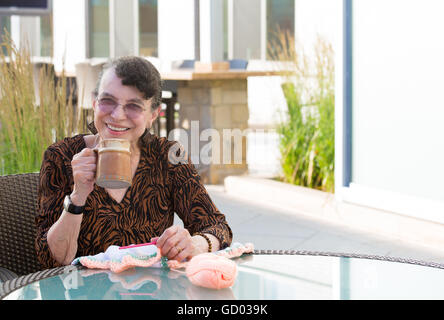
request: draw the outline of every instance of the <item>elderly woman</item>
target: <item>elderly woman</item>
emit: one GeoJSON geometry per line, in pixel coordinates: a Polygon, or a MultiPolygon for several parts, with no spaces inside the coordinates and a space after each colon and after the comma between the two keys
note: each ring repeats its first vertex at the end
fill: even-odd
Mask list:
{"type": "Polygon", "coordinates": [[[233,236],[223,214],[218,211],[201,182],[194,166],[188,161],[170,161],[169,156],[170,150],[176,143],[150,134],[149,129],[159,114],[161,99],[161,81],[159,73],[152,64],[145,59],[137,57],[122,57],[106,65],[99,80],[93,104],[94,122],[89,126],[92,134],[88,135],[82,134],[67,138],[52,145],[45,151],[41,168],[38,195],[38,204],[36,248],[39,262],[46,268],[69,264],[76,257],[104,252],[111,244],[121,246],[149,242],[155,238],[163,256],[181,261],[200,253],[219,250],[230,245],[233,236]],[[132,185],[126,189],[106,189],[95,184],[96,158],[94,150],[100,139],[117,138],[130,140],[131,154],[132,185]],[[173,224],[174,212],[182,219],[185,228],[173,224]]]}

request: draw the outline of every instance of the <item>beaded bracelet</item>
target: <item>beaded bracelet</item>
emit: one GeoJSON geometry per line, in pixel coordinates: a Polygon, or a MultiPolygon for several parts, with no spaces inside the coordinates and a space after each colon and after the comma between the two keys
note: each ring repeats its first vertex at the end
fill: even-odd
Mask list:
{"type": "Polygon", "coordinates": [[[202,237],[207,241],[208,245],[208,252],[212,252],[212,243],[209,237],[203,233],[199,232],[198,232],[193,235],[198,235],[202,237]]]}

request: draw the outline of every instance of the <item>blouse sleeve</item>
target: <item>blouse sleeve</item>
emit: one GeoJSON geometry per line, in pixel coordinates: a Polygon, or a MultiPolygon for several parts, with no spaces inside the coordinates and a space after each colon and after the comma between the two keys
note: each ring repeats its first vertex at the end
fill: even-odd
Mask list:
{"type": "Polygon", "coordinates": [[[47,240],[47,233],[50,228],[59,218],[62,212],[64,196],[67,192],[66,190],[69,186],[67,179],[67,174],[63,169],[63,160],[57,156],[56,152],[47,149],[44,154],[40,172],[40,179],[38,189],[38,211],[35,219],[37,231],[35,242],[35,246],[38,260],[41,265],[45,268],[51,268],[61,266],[53,257],[50,251],[47,240]]]}
{"type": "Polygon", "coordinates": [[[168,166],[170,183],[172,191],[172,196],[173,208],[184,223],[184,227],[189,231],[191,235],[197,232],[201,232],[214,235],[220,241],[220,249],[224,249],[230,245],[233,237],[232,232],[224,216],[217,208],[211,199],[203,184],[201,182],[200,177],[190,159],[191,158],[186,156],[187,160],[176,164],[170,160],[168,166]]]}

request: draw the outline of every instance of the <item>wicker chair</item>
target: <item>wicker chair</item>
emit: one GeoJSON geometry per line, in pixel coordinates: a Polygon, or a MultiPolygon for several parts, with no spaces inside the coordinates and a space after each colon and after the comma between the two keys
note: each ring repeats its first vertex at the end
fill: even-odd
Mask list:
{"type": "Polygon", "coordinates": [[[20,174],[0,176],[0,267],[6,268],[19,276],[24,275],[38,271],[42,269],[37,260],[34,244],[36,234],[35,221],[35,217],[37,206],[37,189],[39,178],[39,173],[29,173],[25,174],[20,174]]]}

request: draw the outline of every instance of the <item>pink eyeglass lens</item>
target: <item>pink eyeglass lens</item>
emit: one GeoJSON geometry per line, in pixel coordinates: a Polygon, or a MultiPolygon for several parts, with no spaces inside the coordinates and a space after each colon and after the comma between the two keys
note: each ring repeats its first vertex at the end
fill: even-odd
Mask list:
{"type": "MultiPolygon", "coordinates": [[[[98,105],[101,111],[106,113],[110,113],[114,111],[114,109],[118,107],[119,103],[118,104],[115,100],[108,98],[100,98],[102,99],[98,99],[98,105]]],[[[131,118],[135,118],[141,115],[145,109],[143,108],[139,105],[135,103],[129,103],[122,106],[126,115],[131,118]]]]}

